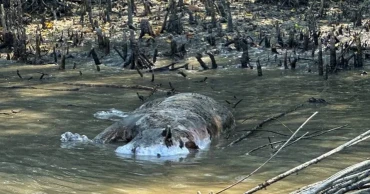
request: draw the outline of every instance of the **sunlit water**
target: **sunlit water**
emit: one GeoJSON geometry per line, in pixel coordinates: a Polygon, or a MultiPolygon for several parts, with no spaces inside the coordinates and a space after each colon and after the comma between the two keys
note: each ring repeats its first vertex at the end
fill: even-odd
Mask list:
{"type": "MultiPolygon", "coordinates": [[[[285,111],[299,104],[304,103],[298,110],[264,126],[263,130],[277,131],[288,135],[297,128],[315,111],[319,112],[302,130],[300,134],[327,129],[347,124],[348,127],[308,140],[303,140],[285,149],[275,158],[249,179],[224,193],[241,193],[274,176],[322,154],[367,130],[370,113],[369,85],[370,81],[368,76],[359,76],[360,71],[343,72],[332,76],[326,82],[315,73],[307,73],[303,68],[295,71],[272,68],[264,70],[262,77],[257,77],[256,70],[230,68],[226,69],[203,71],[185,71],[188,77],[184,78],[176,72],[167,72],[155,75],[155,83],[150,82],[151,74],[145,74],[141,79],[137,73],[102,67],[100,72],[96,72],[93,65],[81,65],[78,70],[58,71],[56,66],[25,66],[4,64],[0,72],[1,86],[5,87],[18,85],[35,87],[39,89],[0,89],[0,113],[10,113],[0,115],[0,193],[195,193],[199,190],[203,193],[216,192],[238,180],[251,172],[267,159],[272,154],[270,146],[246,156],[247,151],[269,142],[268,137],[273,141],[287,139],[287,137],[265,132],[258,132],[247,139],[231,147],[225,147],[230,142],[265,119],[285,111]],[[169,90],[169,82],[180,92],[197,92],[212,97],[221,103],[230,106],[237,120],[237,126],[233,135],[227,139],[223,138],[212,143],[209,150],[182,158],[135,158],[123,155],[117,155],[114,151],[118,145],[95,145],[91,143],[72,145],[62,144],[59,139],[61,134],[67,131],[77,132],[92,138],[114,121],[96,119],[92,114],[113,108],[130,112],[142,104],[136,93],[147,96],[149,91],[109,88],[98,88],[67,85],[61,83],[72,83],[97,83],[153,86],[161,82],[163,89],[169,90]],[[330,104],[310,104],[306,102],[310,97],[323,98],[330,104]],[[80,91],[52,91],[44,89],[63,89],[80,88],[80,91]],[[39,80],[39,70],[49,74],[45,79],[39,80]],[[240,99],[244,100],[234,108],[225,102],[235,103],[240,99]],[[25,79],[20,80],[15,72],[18,68],[25,79]],[[198,82],[205,77],[209,78],[204,82],[198,82]],[[21,111],[12,114],[11,110],[21,111]],[[79,75],[80,69],[84,75],[79,75]],[[33,79],[26,81],[32,75],[33,79]]],[[[368,155],[369,145],[368,141],[357,145],[277,183],[259,193],[287,193],[305,185],[325,178],[343,168],[366,159],[368,155]]],[[[154,97],[164,96],[166,94],[157,93],[154,97]]]]}

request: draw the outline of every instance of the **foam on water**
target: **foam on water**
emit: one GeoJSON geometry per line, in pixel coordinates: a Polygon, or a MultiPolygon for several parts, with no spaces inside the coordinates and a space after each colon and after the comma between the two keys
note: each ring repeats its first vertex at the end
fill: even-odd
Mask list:
{"type": "MultiPolygon", "coordinates": [[[[166,145],[160,144],[155,145],[147,147],[136,147],[135,151],[135,155],[142,156],[163,156],[182,155],[186,155],[190,152],[189,151],[186,147],[180,148],[178,143],[172,146],[168,147],[166,145]]],[[[132,155],[133,153],[134,147],[135,149],[134,144],[130,142],[130,143],[127,144],[123,146],[118,147],[116,150],[117,153],[122,154],[132,155]]]]}
{"type": "MultiPolygon", "coordinates": [[[[135,146],[133,142],[131,142],[123,146],[118,147],[115,151],[119,154],[129,155],[133,155],[133,150],[135,150],[135,155],[140,156],[160,156],[164,157],[169,156],[177,156],[186,155],[190,153],[188,149],[186,147],[180,148],[180,144],[177,140],[177,142],[173,142],[173,145],[168,147],[163,143],[149,146],[139,146],[135,148],[135,146]]],[[[201,150],[205,149],[206,148],[210,145],[211,140],[208,138],[209,139],[202,140],[198,140],[195,142],[201,150]]]]}
{"type": "Polygon", "coordinates": [[[116,121],[126,117],[128,116],[128,113],[112,108],[107,111],[99,111],[94,114],[94,117],[100,119],[116,121]]]}
{"type": "Polygon", "coordinates": [[[61,142],[91,142],[91,141],[87,136],[78,134],[79,133],[66,132],[61,135],[61,142]]]}

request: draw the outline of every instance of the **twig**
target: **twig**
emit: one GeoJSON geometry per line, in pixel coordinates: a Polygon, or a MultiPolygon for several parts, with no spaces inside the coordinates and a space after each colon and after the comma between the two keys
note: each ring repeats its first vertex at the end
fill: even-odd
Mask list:
{"type": "Polygon", "coordinates": [[[248,175],[244,177],[238,181],[231,185],[218,192],[214,193],[217,194],[222,193],[222,192],[227,190],[242,182],[251,176],[255,173],[271,160],[289,143],[295,136],[311,118],[312,118],[318,113],[317,111],[311,115],[291,136],[274,154],[262,164],[252,172],[248,175]]]}
{"type": "MultiPolygon", "coordinates": [[[[369,130],[364,133],[358,136],[344,144],[343,144],[332,150],[318,157],[304,163],[281,174],[270,179],[250,190],[245,192],[245,194],[250,194],[262,189],[263,189],[272,184],[278,181],[283,179],[288,176],[308,167],[309,166],[313,164],[315,164],[327,157],[328,157],[349,147],[356,144],[357,143],[365,140],[370,137],[370,130],[369,130]]],[[[314,193],[316,192],[311,192],[314,193]]]]}
{"type": "Polygon", "coordinates": [[[281,113],[280,114],[269,118],[263,121],[254,127],[252,130],[245,134],[240,137],[229,144],[227,145],[230,146],[231,146],[241,141],[246,138],[253,133],[253,132],[262,127],[263,124],[265,124],[270,121],[275,120],[278,118],[282,117],[289,113],[294,111],[303,106],[303,104],[299,104],[292,109],[285,112],[281,113]]]}
{"type": "MultiPolygon", "coordinates": [[[[252,117],[248,117],[244,119],[241,123],[243,123],[247,120],[253,118],[255,118],[255,116],[250,116],[252,117]]],[[[227,101],[229,105],[231,103],[227,101]]],[[[249,130],[247,131],[251,131],[253,130],[249,130]]]]}
{"type": "MultiPolygon", "coordinates": [[[[269,132],[280,135],[285,136],[290,136],[282,133],[281,133],[269,130],[260,130],[258,131],[265,132],[269,132]]],[[[254,131],[252,130],[240,130],[243,131],[254,131]]]]}
{"type": "MultiPolygon", "coordinates": [[[[320,134],[319,132],[321,131],[318,131],[311,133],[311,135],[305,137],[301,136],[296,139],[300,138],[303,139],[308,139],[319,136],[332,131],[345,127],[349,125],[344,125],[342,126],[337,127],[324,131],[323,130],[320,134]],[[318,134],[316,134],[317,132],[318,134]]],[[[268,146],[282,143],[287,142],[284,140],[280,140],[282,141],[277,141],[269,143],[270,144],[265,144],[255,148],[246,153],[246,155],[249,155],[251,153],[268,146]]],[[[286,146],[287,147],[297,142],[296,141],[295,139],[294,141],[286,146]]]]}
{"type": "Polygon", "coordinates": [[[237,108],[235,107],[244,99],[241,99],[236,103],[235,104],[233,107],[233,108],[237,108]]]}
{"type": "Polygon", "coordinates": [[[292,133],[294,132],[291,130],[291,129],[278,119],[274,119],[277,121],[286,128],[292,133]]]}

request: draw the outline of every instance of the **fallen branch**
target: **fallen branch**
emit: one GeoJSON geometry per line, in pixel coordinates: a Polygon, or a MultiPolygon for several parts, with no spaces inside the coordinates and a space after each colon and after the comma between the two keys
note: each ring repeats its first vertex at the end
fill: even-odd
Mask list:
{"type": "MultiPolygon", "coordinates": [[[[334,128],[324,131],[317,131],[312,133],[311,135],[304,137],[301,136],[301,140],[302,139],[308,139],[316,137],[332,131],[345,127],[349,125],[344,125],[339,127],[334,128]]],[[[250,155],[249,154],[265,147],[269,146],[286,142],[286,140],[280,140],[282,141],[271,142],[267,144],[262,145],[253,149],[246,153],[246,155],[250,155]]],[[[300,137],[299,137],[292,142],[285,147],[287,147],[297,142],[296,140],[300,137]]],[[[282,135],[281,133],[280,135],[282,135]]]]}
{"type": "Polygon", "coordinates": [[[305,121],[291,136],[285,143],[285,144],[280,147],[273,155],[257,168],[252,172],[248,175],[244,177],[238,181],[231,185],[225,188],[220,191],[215,193],[216,194],[222,193],[223,192],[229,189],[242,182],[253,175],[255,173],[260,169],[266,164],[270,161],[286,146],[296,135],[310,119],[311,119],[319,112],[315,112],[307,119],[305,121]]]}
{"type": "Polygon", "coordinates": [[[292,112],[303,106],[303,104],[299,104],[292,109],[285,112],[281,113],[280,114],[269,118],[263,121],[257,125],[251,130],[244,134],[240,137],[229,144],[227,145],[230,146],[231,146],[241,141],[246,138],[258,129],[262,127],[265,124],[270,121],[275,120],[286,115],[287,114],[292,112]]]}
{"type": "MultiPolygon", "coordinates": [[[[250,194],[260,190],[264,189],[268,186],[278,181],[283,179],[292,174],[294,174],[303,169],[304,169],[313,164],[315,164],[324,159],[332,155],[360,142],[365,140],[370,137],[370,130],[369,130],[364,133],[358,136],[344,144],[343,144],[332,150],[318,157],[304,163],[281,174],[266,181],[265,182],[260,184],[254,188],[250,190],[245,192],[245,194],[250,194]]],[[[317,193],[315,192],[309,192],[312,193],[317,193]]]]}
{"type": "MultiPolygon", "coordinates": [[[[134,89],[145,90],[152,91],[156,88],[152,87],[139,85],[131,85],[133,86],[126,85],[122,85],[108,84],[104,84],[80,83],[64,83],[62,84],[69,85],[77,86],[90,87],[97,87],[114,88],[119,88],[130,89],[134,89]]],[[[167,93],[167,91],[158,89],[155,90],[157,91],[167,93]]]]}
{"type": "Polygon", "coordinates": [[[323,192],[332,193],[344,193],[348,191],[358,190],[363,188],[367,182],[369,184],[370,164],[370,160],[365,161],[361,162],[346,168],[337,173],[325,180],[309,185],[298,190],[291,194],[303,194],[323,192]]]}
{"type": "MultiPolygon", "coordinates": [[[[264,132],[268,132],[276,134],[283,136],[289,136],[289,135],[277,132],[270,130],[260,130],[258,131],[264,132]]],[[[252,130],[241,130],[244,131],[254,131],[252,130]]]]}

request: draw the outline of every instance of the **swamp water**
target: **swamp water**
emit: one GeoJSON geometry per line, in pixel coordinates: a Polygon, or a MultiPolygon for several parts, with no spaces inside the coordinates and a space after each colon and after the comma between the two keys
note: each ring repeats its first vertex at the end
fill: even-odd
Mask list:
{"type": "MultiPolygon", "coordinates": [[[[114,151],[118,145],[98,145],[88,144],[68,145],[60,143],[60,135],[68,131],[84,134],[92,138],[113,122],[94,118],[93,113],[114,108],[124,111],[132,111],[143,103],[137,98],[137,92],[144,96],[149,95],[149,91],[99,87],[86,87],[66,85],[62,83],[95,83],[155,86],[150,82],[151,74],[146,74],[141,79],[136,73],[104,67],[97,73],[92,66],[82,66],[77,70],[58,71],[56,66],[26,66],[13,64],[1,66],[0,120],[0,193],[170,193],[195,193],[199,190],[203,193],[216,192],[238,180],[253,171],[271,155],[271,148],[262,149],[248,155],[244,154],[258,146],[268,143],[268,136],[273,141],[283,140],[288,138],[268,132],[258,132],[241,142],[231,147],[224,146],[265,119],[288,110],[299,104],[304,103],[303,107],[275,121],[263,126],[263,130],[270,130],[290,135],[295,130],[315,111],[320,112],[304,126],[300,134],[328,129],[347,124],[349,126],[309,140],[302,140],[279,153],[274,159],[248,180],[223,193],[241,193],[274,176],[322,154],[367,130],[370,114],[370,76],[360,76],[358,71],[344,72],[332,76],[325,82],[315,73],[307,73],[302,70],[293,71],[289,70],[265,69],[263,77],[256,77],[256,70],[236,69],[235,68],[204,71],[187,71],[188,78],[184,78],[174,72],[156,74],[155,83],[162,83],[162,89],[169,90],[168,81],[180,92],[195,92],[207,95],[226,105],[225,99],[234,104],[240,99],[244,99],[232,110],[237,121],[234,134],[227,139],[221,138],[218,142],[213,142],[208,151],[184,158],[136,158],[129,156],[116,155],[114,151]],[[330,103],[326,105],[306,103],[310,97],[322,98],[330,103]],[[4,88],[11,86],[31,86],[35,88],[12,89],[4,88]],[[77,87],[80,91],[57,91],[54,89],[72,89],[77,87]],[[41,71],[49,74],[42,80],[38,79],[41,71]],[[20,80],[16,74],[17,68],[25,79],[20,80]],[[198,82],[205,77],[209,78],[204,82],[198,82]],[[31,75],[33,79],[26,81],[31,75]],[[79,75],[79,70],[84,74],[79,75]]],[[[258,193],[287,193],[305,185],[321,180],[350,165],[368,159],[369,141],[365,141],[281,181],[258,193]]],[[[166,95],[158,93],[156,97],[166,95]]]]}

